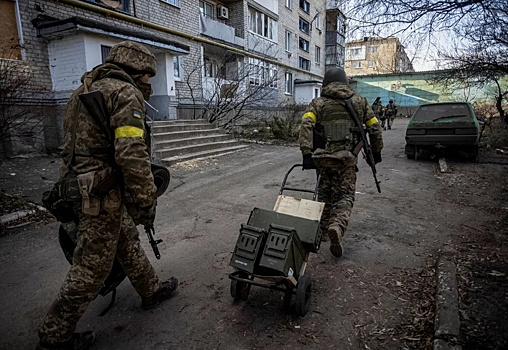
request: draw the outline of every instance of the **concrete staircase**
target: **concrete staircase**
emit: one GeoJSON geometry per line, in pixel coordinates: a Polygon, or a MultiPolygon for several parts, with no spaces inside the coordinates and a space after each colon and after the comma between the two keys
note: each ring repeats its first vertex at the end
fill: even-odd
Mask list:
{"type": "Polygon", "coordinates": [[[156,160],[163,164],[168,165],[193,159],[215,156],[240,150],[249,146],[233,138],[232,134],[226,134],[222,129],[216,128],[211,124],[204,120],[172,120],[168,121],[155,121],[152,126],[153,144],[156,160]]]}

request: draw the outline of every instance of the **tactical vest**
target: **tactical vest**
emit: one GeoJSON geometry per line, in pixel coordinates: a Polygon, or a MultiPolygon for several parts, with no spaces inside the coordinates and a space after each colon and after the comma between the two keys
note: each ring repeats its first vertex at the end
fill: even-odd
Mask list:
{"type": "Polygon", "coordinates": [[[346,149],[350,148],[355,142],[357,137],[353,131],[355,126],[353,121],[348,112],[344,104],[345,102],[332,100],[328,103],[324,104],[320,113],[321,119],[320,123],[323,125],[325,138],[329,144],[338,144],[342,146],[346,149]]]}

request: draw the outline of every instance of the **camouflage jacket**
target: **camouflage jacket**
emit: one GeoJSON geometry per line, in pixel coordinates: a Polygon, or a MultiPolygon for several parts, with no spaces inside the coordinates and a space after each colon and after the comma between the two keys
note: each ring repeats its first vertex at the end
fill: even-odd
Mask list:
{"type": "Polygon", "coordinates": [[[62,155],[63,164],[60,170],[61,177],[75,176],[93,171],[99,171],[109,167],[118,166],[122,171],[125,188],[131,195],[136,203],[142,207],[152,205],[156,198],[155,193],[156,189],[150,167],[151,163],[147,141],[148,136],[145,126],[146,111],[143,96],[133,79],[124,71],[114,64],[106,63],[96,67],[91,71],[84,74],[81,80],[83,84],[73,93],[68,102],[64,123],[64,143],[62,155]],[[110,117],[110,126],[115,138],[113,148],[108,148],[109,141],[100,127],[89,114],[84,106],[79,100],[78,95],[87,91],[101,91],[110,117]],[[75,129],[75,137],[74,156],[72,160],[73,135],[75,129]]]}
{"type": "MultiPolygon", "coordinates": [[[[373,152],[379,152],[383,149],[382,132],[381,127],[370,106],[365,98],[357,94],[346,84],[335,82],[328,85],[322,89],[321,96],[312,100],[303,116],[299,136],[299,144],[303,155],[312,153],[313,139],[313,126],[323,120],[323,109],[339,102],[343,102],[350,97],[360,120],[366,126],[373,152]]],[[[345,149],[335,145],[328,144],[323,152],[333,157],[339,152],[344,151],[351,151],[351,149],[345,149]]]]}

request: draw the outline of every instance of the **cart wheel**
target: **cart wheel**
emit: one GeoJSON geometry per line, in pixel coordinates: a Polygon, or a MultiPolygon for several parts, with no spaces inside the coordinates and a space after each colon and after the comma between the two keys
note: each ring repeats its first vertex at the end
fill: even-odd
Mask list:
{"type": "Polygon", "coordinates": [[[284,310],[288,312],[290,311],[291,301],[293,293],[293,287],[288,285],[286,285],[286,289],[284,293],[283,308],[284,310]]]}
{"type": "Polygon", "coordinates": [[[305,316],[308,311],[310,307],[311,301],[312,286],[310,277],[305,276],[301,276],[298,281],[296,294],[295,305],[296,313],[300,316],[305,316]]]}
{"type": "MultiPolygon", "coordinates": [[[[251,284],[244,282],[235,280],[231,280],[230,291],[231,295],[234,299],[236,301],[242,300],[244,301],[248,299],[248,296],[250,292],[251,284]]],[[[244,274],[239,274],[238,277],[243,278],[248,278],[248,275],[244,274]]]]}

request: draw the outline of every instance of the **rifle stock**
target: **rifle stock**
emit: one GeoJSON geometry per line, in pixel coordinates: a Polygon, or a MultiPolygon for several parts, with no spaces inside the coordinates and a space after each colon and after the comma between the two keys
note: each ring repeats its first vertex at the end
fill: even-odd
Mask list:
{"type": "Polygon", "coordinates": [[[345,101],[346,110],[347,109],[357,127],[360,135],[361,140],[355,147],[353,151],[357,156],[363,147],[364,153],[364,157],[371,168],[372,172],[378,192],[381,193],[380,182],[377,178],[377,172],[375,166],[375,162],[371,147],[364,128],[362,123],[359,119],[355,109],[350,99],[345,101]]]}

